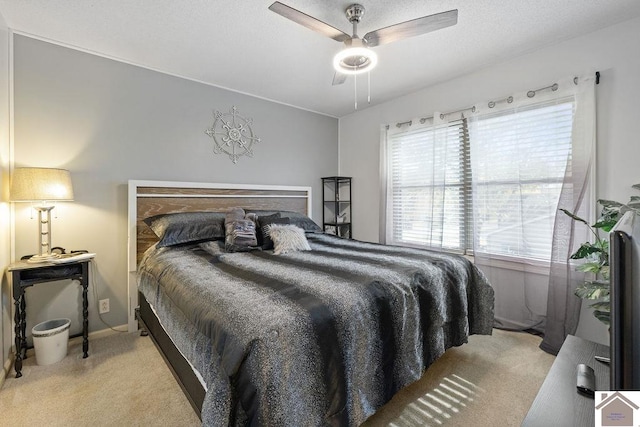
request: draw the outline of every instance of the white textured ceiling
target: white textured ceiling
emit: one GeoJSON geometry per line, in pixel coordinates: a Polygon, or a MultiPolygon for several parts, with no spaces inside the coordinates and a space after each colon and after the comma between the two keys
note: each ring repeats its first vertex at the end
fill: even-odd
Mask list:
{"type": "MultiPolygon", "coordinates": [[[[332,86],[332,57],[342,48],[341,44],[294,23],[268,10],[271,0],[0,0],[0,11],[8,26],[14,30],[166,72],[337,117],[354,112],[354,84],[351,76],[342,86],[332,86]]],[[[366,10],[359,34],[407,20],[453,9],[459,9],[458,24],[432,33],[374,48],[380,57],[378,67],[371,73],[372,105],[475,70],[484,66],[629,19],[640,16],[640,0],[395,0],[361,0],[366,10]]],[[[349,33],[351,29],[343,11],[352,1],[281,0],[286,4],[349,33]]],[[[366,108],[366,76],[358,77],[359,108],[366,108]]]]}

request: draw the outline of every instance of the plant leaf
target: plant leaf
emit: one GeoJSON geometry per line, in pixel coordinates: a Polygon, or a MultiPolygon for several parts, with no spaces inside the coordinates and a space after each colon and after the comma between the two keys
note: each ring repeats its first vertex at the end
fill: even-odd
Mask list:
{"type": "Polygon", "coordinates": [[[583,299],[590,299],[594,300],[603,298],[609,296],[610,292],[610,287],[608,282],[596,281],[591,282],[586,282],[575,289],[574,294],[579,297],[583,299]]]}
{"type": "Polygon", "coordinates": [[[587,262],[575,268],[578,271],[584,272],[597,273],[596,274],[600,272],[602,268],[602,265],[598,262],[587,262]]]}
{"type": "Polygon", "coordinates": [[[610,314],[609,312],[605,312],[598,310],[594,310],[594,316],[600,321],[606,325],[610,325],[610,314]]]}
{"type": "Polygon", "coordinates": [[[619,206],[617,205],[607,205],[602,207],[601,214],[603,216],[612,216],[617,214],[624,205],[625,204],[620,204],[619,206]]]}
{"type": "Polygon", "coordinates": [[[603,278],[608,280],[610,277],[610,267],[607,265],[603,265],[599,273],[603,275],[602,276],[603,278]]]}
{"type": "Polygon", "coordinates": [[[617,202],[612,202],[608,201],[606,202],[612,203],[616,203],[616,205],[607,204],[602,207],[601,215],[596,224],[598,224],[600,228],[607,232],[616,224],[621,213],[625,209],[625,205],[617,204],[617,202]]]}
{"type": "Polygon", "coordinates": [[[599,199],[598,202],[601,205],[606,208],[615,207],[621,207],[625,204],[615,201],[603,199],[599,199]]]}
{"type": "Polygon", "coordinates": [[[602,239],[599,241],[600,245],[600,246],[603,250],[605,252],[608,254],[609,244],[609,239],[602,239]]]}
{"type": "Polygon", "coordinates": [[[635,184],[631,186],[633,187],[632,188],[640,190],[640,184],[635,184]]]}
{"type": "Polygon", "coordinates": [[[597,302],[592,304],[588,305],[595,310],[599,310],[598,311],[610,313],[610,302],[597,302]]]}
{"type": "Polygon", "coordinates": [[[595,228],[601,229],[606,232],[608,232],[615,226],[617,222],[617,218],[609,217],[605,217],[607,218],[602,218],[597,221],[593,226],[595,228]]]}
{"type": "Polygon", "coordinates": [[[636,201],[630,201],[627,206],[632,209],[638,209],[636,208],[640,207],[640,200],[636,201]]]}
{"type": "Polygon", "coordinates": [[[591,254],[595,253],[602,252],[601,248],[590,243],[583,243],[574,254],[571,255],[570,259],[581,259],[585,258],[591,254]]]}
{"type": "Polygon", "coordinates": [[[570,217],[574,220],[581,222],[587,225],[590,225],[585,220],[579,217],[565,209],[561,208],[558,210],[560,210],[570,217]]]}

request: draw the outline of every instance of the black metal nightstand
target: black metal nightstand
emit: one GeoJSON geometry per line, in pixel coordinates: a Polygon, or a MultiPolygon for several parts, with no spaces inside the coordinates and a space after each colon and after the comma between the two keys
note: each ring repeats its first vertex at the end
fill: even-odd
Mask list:
{"type": "MultiPolygon", "coordinates": [[[[60,264],[45,263],[39,264],[32,264],[22,260],[9,265],[8,270],[11,273],[15,308],[15,337],[16,357],[15,364],[16,378],[22,377],[22,360],[26,358],[27,345],[26,340],[26,316],[25,289],[39,283],[63,280],[78,280],[82,287],[83,309],[82,313],[83,317],[83,358],[88,357],[88,299],[89,269],[90,258],[77,261],[60,264]]],[[[77,334],[72,337],[81,335],[77,334]]]]}

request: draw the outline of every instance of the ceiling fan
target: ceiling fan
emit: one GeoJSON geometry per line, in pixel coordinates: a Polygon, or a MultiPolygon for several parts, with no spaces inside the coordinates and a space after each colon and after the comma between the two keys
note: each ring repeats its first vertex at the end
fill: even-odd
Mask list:
{"type": "Polygon", "coordinates": [[[370,48],[380,45],[407,38],[420,35],[457,24],[458,9],[456,9],[407,21],[369,32],[361,39],[357,34],[357,26],[364,14],[366,8],[359,4],[353,4],[347,7],[345,11],[346,17],[353,27],[353,35],[349,35],[338,29],[282,3],[276,1],[268,8],[272,11],[303,26],[327,36],[339,42],[343,42],[346,47],[334,57],[333,65],[336,71],[333,81],[333,85],[338,85],[345,82],[347,75],[359,74],[373,69],[377,63],[377,54],[370,48]]]}

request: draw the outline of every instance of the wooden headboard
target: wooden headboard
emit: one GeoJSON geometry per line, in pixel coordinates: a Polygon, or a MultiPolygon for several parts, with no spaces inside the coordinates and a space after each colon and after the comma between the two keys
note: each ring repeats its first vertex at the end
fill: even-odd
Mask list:
{"type": "Polygon", "coordinates": [[[311,206],[312,196],[311,187],[238,184],[225,184],[130,180],[128,186],[128,267],[129,277],[128,281],[129,301],[129,331],[137,331],[137,322],[135,318],[135,309],[138,304],[136,276],[137,265],[145,251],[158,240],[154,233],[143,221],[146,217],[166,213],[202,211],[222,212],[237,206],[247,209],[296,211],[311,217],[311,206]]]}

